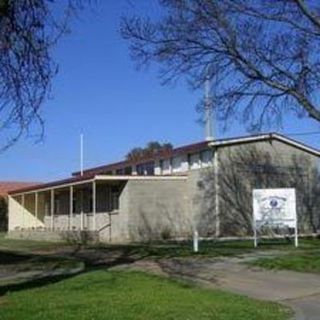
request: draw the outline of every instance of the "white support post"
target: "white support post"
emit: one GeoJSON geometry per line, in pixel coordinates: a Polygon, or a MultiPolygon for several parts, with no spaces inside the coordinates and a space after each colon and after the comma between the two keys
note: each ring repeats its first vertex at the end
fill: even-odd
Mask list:
{"type": "Polygon", "coordinates": [[[96,181],[93,181],[92,186],[92,203],[93,219],[93,230],[96,230],[96,181]]]}
{"type": "Polygon", "coordinates": [[[219,166],[218,149],[215,149],[214,152],[214,168],[215,188],[215,214],[216,218],[215,229],[215,236],[218,237],[220,236],[220,214],[219,195],[219,166]]]}
{"type": "Polygon", "coordinates": [[[38,192],[35,193],[35,199],[34,197],[35,201],[35,216],[37,220],[38,218],[38,192]]]}
{"type": "Polygon", "coordinates": [[[83,202],[83,189],[81,189],[81,203],[80,218],[80,230],[83,230],[84,228],[84,217],[83,202]]]}
{"type": "Polygon", "coordinates": [[[50,192],[51,200],[51,204],[50,208],[51,214],[51,230],[55,229],[54,228],[54,189],[51,189],[51,194],[50,192]]]}
{"type": "Polygon", "coordinates": [[[22,213],[22,225],[24,229],[25,227],[25,195],[24,193],[21,197],[22,213]]]}
{"type": "Polygon", "coordinates": [[[69,201],[69,230],[72,230],[73,222],[73,186],[70,186],[69,201]]]}

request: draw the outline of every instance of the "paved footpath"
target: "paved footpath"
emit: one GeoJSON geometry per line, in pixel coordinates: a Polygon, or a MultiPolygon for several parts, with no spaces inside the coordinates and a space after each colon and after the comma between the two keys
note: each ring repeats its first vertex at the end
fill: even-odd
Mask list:
{"type": "Polygon", "coordinates": [[[165,275],[182,278],[194,281],[206,287],[217,288],[244,295],[257,299],[279,302],[289,306],[295,311],[295,320],[320,320],[320,276],[312,274],[300,273],[288,271],[272,271],[252,268],[243,263],[253,258],[249,256],[240,258],[224,258],[220,259],[190,258],[161,260],[157,262],[153,262],[139,261],[135,263],[135,268],[147,270],[165,275]]]}

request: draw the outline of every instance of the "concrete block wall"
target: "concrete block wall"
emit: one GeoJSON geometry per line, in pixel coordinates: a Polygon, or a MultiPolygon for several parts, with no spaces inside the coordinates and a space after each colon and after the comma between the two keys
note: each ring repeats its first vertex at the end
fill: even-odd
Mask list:
{"type": "MultiPolygon", "coordinates": [[[[126,206],[127,214],[124,222],[127,223],[128,233],[130,241],[146,241],[167,238],[174,238],[189,237],[192,232],[192,223],[189,216],[189,209],[187,190],[187,179],[183,180],[171,180],[160,180],[130,181],[127,182],[126,206]]],[[[120,215],[124,212],[120,209],[120,215]]]]}
{"type": "Polygon", "coordinates": [[[216,232],[217,222],[217,217],[215,203],[216,199],[215,194],[215,180],[214,172],[212,167],[204,168],[203,169],[193,170],[188,173],[188,178],[187,189],[189,201],[189,207],[188,211],[189,215],[189,219],[193,222],[193,230],[197,230],[197,231],[201,237],[211,237],[215,236],[216,232]]]}

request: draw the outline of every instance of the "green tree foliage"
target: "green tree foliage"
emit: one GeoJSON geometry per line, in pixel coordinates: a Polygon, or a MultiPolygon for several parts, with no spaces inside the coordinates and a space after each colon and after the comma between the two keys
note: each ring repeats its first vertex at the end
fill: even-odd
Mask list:
{"type": "Polygon", "coordinates": [[[133,148],[126,156],[127,161],[128,160],[133,161],[139,160],[145,158],[151,158],[166,152],[171,152],[174,146],[170,143],[161,143],[157,141],[150,141],[146,146],[142,148],[140,147],[133,148]]]}

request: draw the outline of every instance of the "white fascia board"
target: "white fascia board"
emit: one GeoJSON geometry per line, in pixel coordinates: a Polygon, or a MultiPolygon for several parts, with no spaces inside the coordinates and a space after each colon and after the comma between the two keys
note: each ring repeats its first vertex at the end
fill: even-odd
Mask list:
{"type": "Polygon", "coordinates": [[[318,150],[303,144],[298,142],[298,141],[293,140],[284,136],[274,134],[274,138],[278,139],[278,140],[286,143],[296,147],[300,149],[313,154],[317,156],[320,156],[320,151],[318,150]]]}
{"type": "Polygon", "coordinates": [[[317,156],[320,156],[320,151],[311,147],[305,145],[296,141],[281,135],[275,134],[265,134],[263,135],[250,137],[238,138],[228,140],[224,141],[213,141],[208,144],[211,148],[230,145],[234,144],[238,144],[250,142],[263,141],[270,140],[274,139],[295,147],[300,149],[317,156]]]}
{"type": "Polygon", "coordinates": [[[94,177],[95,181],[121,181],[136,180],[141,181],[160,180],[185,180],[188,178],[187,175],[166,176],[143,176],[123,175],[117,176],[107,175],[98,175],[94,177]]]}
{"type": "Polygon", "coordinates": [[[33,194],[37,192],[43,192],[48,191],[54,189],[61,189],[72,186],[91,183],[95,181],[121,181],[136,180],[143,181],[148,180],[146,181],[155,180],[186,180],[187,176],[186,175],[176,176],[128,176],[124,175],[118,176],[101,175],[97,175],[93,178],[89,178],[88,180],[77,181],[73,182],[65,183],[58,185],[46,187],[41,188],[41,187],[23,192],[10,194],[11,197],[19,196],[25,194],[33,194]]]}
{"type": "Polygon", "coordinates": [[[62,189],[67,187],[79,185],[83,184],[87,184],[93,182],[94,180],[95,179],[91,178],[87,180],[85,180],[72,182],[60,184],[61,185],[57,185],[46,187],[41,188],[41,186],[40,186],[37,188],[23,192],[10,194],[9,195],[13,197],[23,195],[29,194],[33,194],[37,192],[43,192],[48,191],[54,189],[62,189]]]}
{"type": "Polygon", "coordinates": [[[224,141],[223,140],[219,141],[214,141],[208,143],[209,147],[216,147],[228,145],[233,144],[237,144],[242,143],[259,141],[269,139],[270,139],[274,136],[267,134],[269,135],[262,135],[258,136],[246,137],[240,138],[228,139],[224,141]]]}

